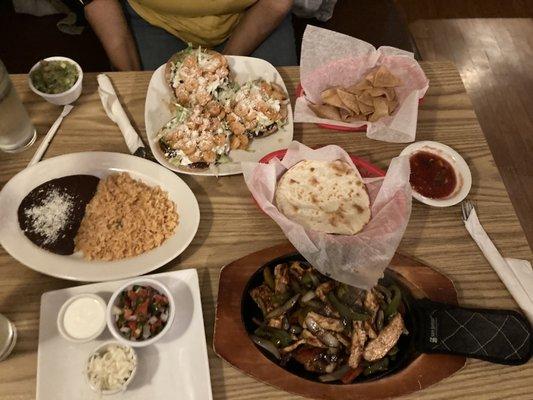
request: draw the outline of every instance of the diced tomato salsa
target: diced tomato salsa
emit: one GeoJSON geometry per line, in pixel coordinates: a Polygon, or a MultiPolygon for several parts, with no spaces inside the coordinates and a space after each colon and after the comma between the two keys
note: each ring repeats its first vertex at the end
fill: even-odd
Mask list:
{"type": "Polygon", "coordinates": [[[129,340],[138,341],[146,340],[155,336],[162,331],[166,324],[169,316],[169,302],[167,296],[148,286],[133,285],[132,287],[123,291],[118,297],[118,301],[113,310],[117,327],[122,336],[129,340]]]}

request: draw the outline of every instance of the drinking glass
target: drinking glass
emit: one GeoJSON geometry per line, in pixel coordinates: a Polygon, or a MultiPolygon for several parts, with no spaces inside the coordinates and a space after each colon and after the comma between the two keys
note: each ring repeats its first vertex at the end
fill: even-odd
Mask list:
{"type": "Polygon", "coordinates": [[[24,150],[34,143],[36,136],[36,131],[12,83],[9,75],[4,65],[0,59],[0,150],[7,152],[16,152],[24,150]]]}

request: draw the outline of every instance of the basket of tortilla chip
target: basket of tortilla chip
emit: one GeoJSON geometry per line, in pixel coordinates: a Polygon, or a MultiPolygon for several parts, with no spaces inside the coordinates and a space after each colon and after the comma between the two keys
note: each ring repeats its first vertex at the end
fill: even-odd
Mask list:
{"type": "Polygon", "coordinates": [[[411,210],[411,187],[409,181],[409,160],[405,157],[398,157],[392,160],[385,177],[363,179],[350,157],[342,148],[332,145],[314,150],[294,140],[281,161],[275,157],[267,164],[246,162],[242,164],[245,181],[260,208],[276,222],[290,241],[311,264],[323,273],[347,284],[367,289],[375,285],[392,258],[403,235],[409,219],[411,210]]]}
{"type": "Polygon", "coordinates": [[[300,73],[303,95],[296,100],[294,116],[295,122],[313,122],[348,129],[358,130],[365,126],[369,138],[391,142],[409,142],[415,140],[419,100],[423,98],[430,83],[412,53],[390,47],[381,47],[377,50],[370,44],[352,37],[309,25],[303,36],[300,73]]]}

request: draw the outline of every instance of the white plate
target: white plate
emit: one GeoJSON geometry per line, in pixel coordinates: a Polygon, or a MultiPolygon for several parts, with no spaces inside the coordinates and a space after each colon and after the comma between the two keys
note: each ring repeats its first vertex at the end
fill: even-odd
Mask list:
{"type": "Polygon", "coordinates": [[[85,152],[64,155],[48,159],[21,171],[6,184],[0,194],[0,243],[8,253],[20,262],[33,269],[45,274],[61,278],[80,281],[100,281],[121,279],[140,275],[152,271],[173,259],[183,252],[195,236],[199,223],[199,207],[194,194],[181,178],[157,164],[138,157],[119,153],[97,152],[85,152]],[[86,174],[103,177],[116,172],[127,172],[134,178],[138,179],[151,186],[159,186],[169,194],[170,199],[176,203],[179,219],[179,223],[173,236],[168,239],[159,247],[135,257],[116,261],[87,261],[79,253],[68,256],[58,255],[42,249],[30,241],[21,230],[18,223],[17,210],[24,197],[35,187],[52,179],[75,174],[86,174]]]}
{"type": "Polygon", "coordinates": [[[407,146],[400,154],[401,156],[414,154],[419,151],[427,151],[435,154],[443,158],[451,164],[456,174],[458,186],[450,196],[442,199],[434,199],[426,197],[415,191],[412,192],[414,198],[425,204],[436,207],[448,207],[456,204],[462,201],[468,194],[472,185],[472,181],[471,172],[466,162],[459,153],[450,147],[441,143],[432,141],[419,141],[407,146]]]}
{"type": "Polygon", "coordinates": [[[172,293],[177,306],[174,322],[171,328],[163,338],[155,344],[142,348],[135,348],[139,360],[136,374],[126,391],[112,396],[102,396],[92,391],[85,380],[83,372],[87,358],[96,347],[107,341],[112,340],[112,336],[107,330],[94,341],[82,344],[72,343],[63,338],[57,329],[56,318],[62,304],[72,296],[83,293],[93,293],[101,296],[108,302],[112,292],[128,280],[93,284],[44,293],[41,300],[38,352],[36,400],[69,400],[136,399],[140,400],[151,399],[210,400],[212,396],[201,300],[196,269],[184,270],[150,276],[166,285],[172,293]]]}
{"type": "MultiPolygon", "coordinates": [[[[145,125],[150,147],[157,161],[168,169],[181,173],[195,175],[221,176],[238,174],[242,173],[240,161],[258,161],[267,154],[278,149],[287,148],[293,137],[293,120],[291,103],[288,104],[288,117],[287,124],[276,133],[266,137],[254,139],[247,151],[241,150],[232,150],[229,155],[234,162],[219,165],[217,173],[211,170],[191,171],[177,167],[169,162],[164,156],[158,141],[155,137],[160,128],[166,124],[173,116],[170,110],[171,92],[165,80],[165,65],[161,65],[153,74],[148,87],[145,106],[145,125]]],[[[276,68],[266,61],[257,58],[238,56],[226,56],[232,74],[236,82],[241,83],[251,80],[260,78],[277,83],[288,93],[282,78],[276,68]]]]}

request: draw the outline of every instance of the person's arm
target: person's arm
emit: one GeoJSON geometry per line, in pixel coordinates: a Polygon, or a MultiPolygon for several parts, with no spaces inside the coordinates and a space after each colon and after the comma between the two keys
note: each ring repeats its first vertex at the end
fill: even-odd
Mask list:
{"type": "Polygon", "coordinates": [[[292,7],[294,0],[259,0],[248,9],[226,43],[223,53],[233,55],[249,55],[272,33],[283,20],[292,7]]]}
{"type": "Polygon", "coordinates": [[[85,15],[87,20],[100,40],[113,67],[123,71],[140,69],[140,61],[133,37],[126,22],[121,6],[117,0],[94,0],[85,7],[85,15]]]}

